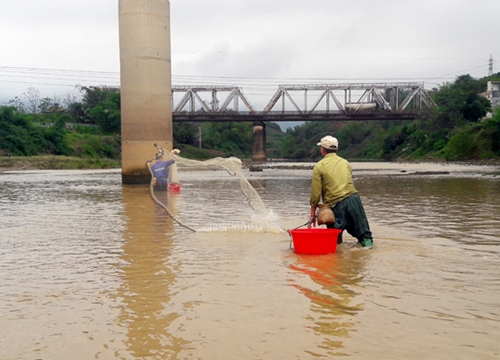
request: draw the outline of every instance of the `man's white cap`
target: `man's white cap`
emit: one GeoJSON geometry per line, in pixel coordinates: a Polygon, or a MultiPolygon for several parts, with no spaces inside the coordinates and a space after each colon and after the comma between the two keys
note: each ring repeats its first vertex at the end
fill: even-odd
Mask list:
{"type": "Polygon", "coordinates": [[[328,136],[323,137],[319,143],[316,144],[319,146],[321,146],[327,149],[338,149],[338,142],[337,138],[333,137],[328,135],[328,136]]]}

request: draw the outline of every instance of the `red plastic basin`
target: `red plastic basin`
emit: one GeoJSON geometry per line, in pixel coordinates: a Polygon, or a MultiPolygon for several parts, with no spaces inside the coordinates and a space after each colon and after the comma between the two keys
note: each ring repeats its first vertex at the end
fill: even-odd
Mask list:
{"type": "Polygon", "coordinates": [[[169,183],[169,191],[177,193],[179,193],[181,189],[182,185],[181,183],[169,183]]]}
{"type": "Polygon", "coordinates": [[[292,238],[294,252],[298,254],[309,254],[316,255],[327,254],[336,252],[338,235],[343,231],[339,229],[317,228],[313,228],[309,229],[302,229],[288,230],[292,238]]]}

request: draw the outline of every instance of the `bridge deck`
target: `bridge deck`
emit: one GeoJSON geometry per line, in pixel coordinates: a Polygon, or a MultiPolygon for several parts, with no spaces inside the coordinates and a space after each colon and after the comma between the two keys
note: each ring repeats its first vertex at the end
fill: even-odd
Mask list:
{"type": "Polygon", "coordinates": [[[174,122],[277,122],[284,121],[288,122],[299,121],[359,121],[382,120],[414,120],[419,117],[419,113],[407,111],[398,113],[391,111],[378,110],[374,111],[351,113],[347,113],[339,111],[304,113],[296,112],[278,112],[262,113],[242,112],[212,113],[198,112],[194,113],[178,112],[173,113],[172,118],[174,122]]]}

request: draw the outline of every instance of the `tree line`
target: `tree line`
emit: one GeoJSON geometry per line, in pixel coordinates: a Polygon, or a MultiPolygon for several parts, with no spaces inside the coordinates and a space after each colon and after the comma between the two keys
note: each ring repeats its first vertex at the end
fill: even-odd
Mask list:
{"type": "Polygon", "coordinates": [[[500,72],[488,78],[477,80],[468,75],[461,75],[454,81],[433,89],[430,94],[437,105],[437,109],[430,109],[423,113],[420,118],[414,121],[374,121],[337,123],[311,122],[287,131],[284,139],[280,143],[280,156],[292,159],[315,159],[319,157],[319,151],[315,145],[320,138],[326,134],[330,134],[339,138],[339,152],[352,159],[365,159],[388,160],[397,158],[416,159],[435,157],[450,160],[483,159],[500,157],[500,114],[498,109],[492,109],[490,101],[481,95],[486,89],[487,81],[500,81],[500,72]]]}
{"type": "MultiPolygon", "coordinates": [[[[431,91],[431,95],[438,107],[425,113],[416,121],[319,122],[307,122],[283,132],[276,123],[266,123],[268,157],[295,160],[317,160],[320,156],[316,142],[327,133],[339,138],[339,154],[351,159],[388,160],[398,158],[413,159],[436,157],[452,160],[500,158],[500,112],[492,108],[489,100],[480,94],[485,91],[487,81],[500,81],[500,73],[487,78],[477,79],[465,74],[431,91]]],[[[0,108],[0,155],[25,156],[44,154],[119,159],[121,144],[120,92],[118,88],[90,86],[77,88],[78,94],[61,99],[41,98],[35,88],[29,88],[22,98],[16,97],[0,108]]],[[[204,158],[217,155],[250,158],[252,153],[253,128],[251,123],[173,123],[174,146],[181,148],[184,154],[196,158],[204,158]]]]}

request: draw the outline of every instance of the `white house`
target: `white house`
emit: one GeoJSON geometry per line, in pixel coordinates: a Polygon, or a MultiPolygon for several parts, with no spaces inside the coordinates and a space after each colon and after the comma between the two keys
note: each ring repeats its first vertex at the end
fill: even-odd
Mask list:
{"type": "MultiPolygon", "coordinates": [[[[487,86],[487,91],[483,93],[481,93],[481,95],[487,98],[491,102],[492,108],[499,107],[500,107],[500,81],[488,81],[487,86]]],[[[485,117],[486,118],[491,118],[492,114],[488,112],[485,117]]]]}
{"type": "Polygon", "coordinates": [[[500,106],[500,81],[488,81],[487,85],[487,89],[486,93],[481,94],[491,101],[492,107],[500,106]]]}

